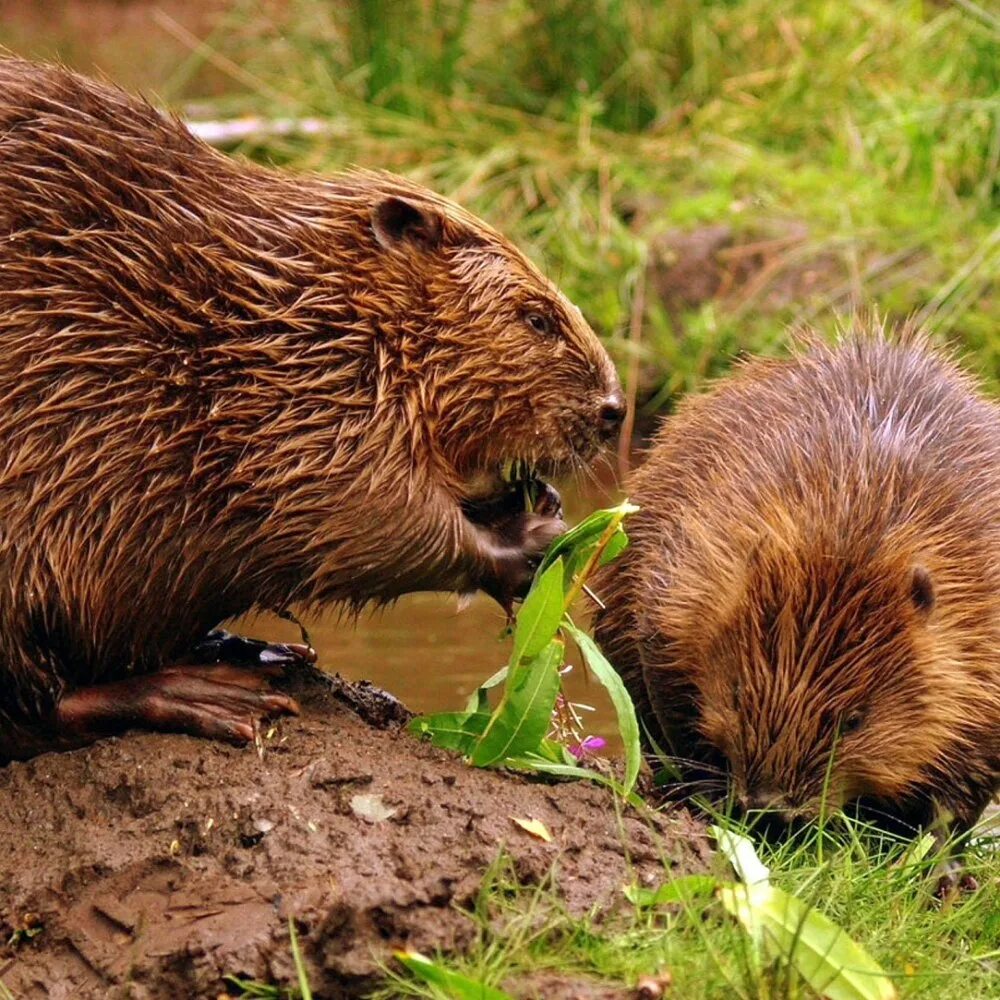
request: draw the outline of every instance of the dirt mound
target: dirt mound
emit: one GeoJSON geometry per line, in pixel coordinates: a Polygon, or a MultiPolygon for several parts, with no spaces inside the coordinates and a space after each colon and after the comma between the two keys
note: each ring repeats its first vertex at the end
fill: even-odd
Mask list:
{"type": "Polygon", "coordinates": [[[225,991],[223,975],[236,974],[274,983],[293,981],[286,918],[296,922],[317,998],[362,996],[377,980],[380,961],[398,947],[461,949],[475,931],[458,909],[471,906],[486,868],[505,850],[523,882],[545,879],[552,868],[570,909],[617,905],[622,885],[635,876],[652,882],[662,879],[664,858],[682,872],[702,867],[706,855],[701,828],[685,814],[618,817],[607,792],[580,784],[547,785],[504,774],[471,770],[453,757],[418,742],[398,727],[406,711],[372,689],[305,675],[290,685],[303,704],[303,714],[266,738],[264,753],[171,735],[134,734],[71,753],[45,756],[0,769],[0,936],[14,939],[0,954],[0,977],[18,998],[105,998],[216,997],[225,991]],[[512,817],[540,819],[555,838],[549,845],[514,824],[512,817]]]}

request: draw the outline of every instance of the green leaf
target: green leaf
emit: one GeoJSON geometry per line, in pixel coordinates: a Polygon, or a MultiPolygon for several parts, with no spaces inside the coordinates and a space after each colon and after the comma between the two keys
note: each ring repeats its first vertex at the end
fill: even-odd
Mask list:
{"type": "Polygon", "coordinates": [[[553,763],[574,765],[578,764],[577,758],[573,756],[565,745],[552,739],[547,738],[542,740],[539,744],[531,753],[553,763]]]}
{"type": "Polygon", "coordinates": [[[422,954],[411,951],[404,952],[396,951],[395,958],[413,974],[425,982],[439,988],[450,998],[457,1000],[514,1000],[508,993],[488,986],[481,982],[444,968],[422,954]]]}
{"type": "Polygon", "coordinates": [[[509,669],[506,665],[492,675],[476,689],[467,701],[466,708],[467,713],[482,711],[489,712],[489,706],[487,692],[501,683],[506,679],[509,669]]]}
{"type": "Polygon", "coordinates": [[[725,909],[739,920],[754,940],[760,943],[770,957],[787,961],[817,993],[831,1000],[893,1000],[897,995],[894,984],[867,952],[830,919],[801,900],[770,884],[768,869],[760,860],[749,838],[717,826],[710,826],[709,831],[744,883],[720,887],[720,897],[725,909]]]}
{"type": "Polygon", "coordinates": [[[538,655],[511,668],[502,700],[485,731],[472,752],[472,763],[476,766],[487,766],[537,747],[550,727],[552,713],[560,686],[559,670],[564,652],[564,642],[554,638],[538,655]]]}
{"type": "Polygon", "coordinates": [[[523,659],[531,659],[538,655],[556,635],[564,610],[563,575],[564,567],[561,559],[556,559],[536,580],[518,613],[514,633],[514,641],[509,663],[512,667],[523,659]]]}
{"type": "Polygon", "coordinates": [[[442,712],[415,718],[409,724],[408,729],[420,737],[428,737],[434,746],[459,752],[465,755],[471,754],[476,743],[488,726],[490,719],[490,713],[488,707],[471,712],[442,712]]]}
{"type": "Polygon", "coordinates": [[[633,703],[619,674],[604,656],[595,642],[588,634],[566,621],[563,626],[576,642],[590,670],[608,693],[616,713],[619,731],[624,747],[626,765],[624,789],[630,792],[635,786],[641,762],[641,749],[639,735],[639,727],[633,703]]]}
{"type": "Polygon", "coordinates": [[[918,865],[925,860],[936,845],[936,839],[932,833],[927,833],[911,842],[901,857],[891,867],[902,869],[912,865],[918,865]]]}
{"type": "Polygon", "coordinates": [[[869,954],[828,917],[796,897],[764,881],[748,884],[733,884],[720,888],[720,898],[725,909],[739,920],[754,940],[761,941],[768,956],[789,962],[816,993],[830,1000],[894,1000],[898,995],[893,983],[869,954]]]}
{"type": "MultiPolygon", "coordinates": [[[[538,572],[544,572],[555,560],[559,556],[571,552],[575,553],[586,545],[595,545],[611,523],[639,510],[637,506],[626,501],[614,507],[594,512],[565,534],[561,536],[550,546],[538,572]]],[[[568,575],[566,579],[571,579],[573,575],[568,575]]]]}
{"type": "Polygon", "coordinates": [[[710,825],[707,832],[716,842],[719,849],[726,857],[741,880],[748,883],[765,883],[769,880],[770,872],[760,859],[750,838],[716,825],[710,825]]]}
{"type": "Polygon", "coordinates": [[[610,789],[630,805],[638,809],[643,807],[644,801],[634,792],[629,792],[617,781],[597,771],[575,764],[554,762],[533,752],[527,752],[522,755],[510,757],[504,762],[506,766],[523,770],[569,779],[588,780],[610,789]]]}
{"type": "Polygon", "coordinates": [[[696,899],[710,897],[719,887],[719,880],[710,875],[694,874],[677,878],[654,889],[632,886],[626,887],[624,894],[629,901],[640,907],[650,907],[671,904],[688,904],[696,899]]]}
{"type": "Polygon", "coordinates": [[[623,528],[620,525],[619,528],[606,545],[599,562],[601,566],[608,564],[620,555],[627,547],[629,543],[629,539],[623,528]]]}

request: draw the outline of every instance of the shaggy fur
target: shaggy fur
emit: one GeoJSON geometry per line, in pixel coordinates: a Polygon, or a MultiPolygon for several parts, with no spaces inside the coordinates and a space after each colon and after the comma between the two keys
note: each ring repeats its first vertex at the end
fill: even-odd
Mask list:
{"type": "Polygon", "coordinates": [[[952,362],[911,331],[893,339],[861,324],[835,348],[810,340],[789,361],[754,360],[703,396],[689,400],[662,427],[647,460],[628,484],[628,494],[642,509],[629,523],[632,546],[607,572],[600,593],[608,608],[599,618],[597,636],[627,682],[654,737],[691,764],[719,765],[728,772],[743,806],[778,810],[787,818],[816,815],[824,790],[832,808],[864,796],[905,810],[931,803],[952,813],[965,828],[976,820],[1000,781],[1000,412],[952,362]]]}
{"type": "Polygon", "coordinates": [[[588,459],[600,439],[602,406],[621,397],[611,362],[580,314],[509,242],[472,215],[421,187],[386,173],[354,172],[327,179],[282,173],[226,158],[141,100],[56,68],[0,58],[0,730],[47,716],[62,691],[157,668],[183,652],[219,621],[255,608],[388,599],[417,589],[499,589],[504,560],[523,558],[526,539],[504,537],[463,517],[463,504],[499,489],[499,464],[516,458],[552,474],[588,459]]]}

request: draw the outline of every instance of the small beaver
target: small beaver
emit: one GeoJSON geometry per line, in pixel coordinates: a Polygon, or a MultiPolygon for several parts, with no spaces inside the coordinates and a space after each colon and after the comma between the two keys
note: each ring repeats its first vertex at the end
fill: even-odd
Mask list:
{"type": "Polygon", "coordinates": [[[260,714],[296,710],[293,700],[269,690],[267,677],[308,649],[199,640],[220,621],[256,609],[385,601],[415,590],[485,590],[506,606],[527,588],[536,558],[563,528],[556,492],[540,480],[584,464],[621,423],[624,403],[613,365],[579,311],[506,240],[476,217],[418,185],[387,173],[353,172],[329,178],[293,175],[226,158],[139,99],[58,68],[0,58],[0,753],[0,759],[19,758],[138,725],[248,740],[260,714]],[[527,485],[536,510],[516,506],[527,485]]]}
{"type": "Polygon", "coordinates": [[[786,821],[816,817],[823,799],[832,809],[861,800],[922,824],[949,815],[950,833],[971,829],[1000,784],[1000,409],[955,364],[912,328],[888,337],[874,321],[857,321],[854,331],[832,348],[809,335],[791,360],[754,360],[666,420],[627,490],[641,510],[630,522],[631,546],[603,577],[597,637],[625,679],[652,736],[687,767],[687,777],[727,770],[742,808],[772,810],[786,821]]]}

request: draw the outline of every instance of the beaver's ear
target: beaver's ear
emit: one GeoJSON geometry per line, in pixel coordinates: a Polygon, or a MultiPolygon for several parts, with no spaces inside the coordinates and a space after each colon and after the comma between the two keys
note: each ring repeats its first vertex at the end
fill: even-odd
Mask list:
{"type": "Polygon", "coordinates": [[[918,565],[912,569],[910,585],[910,595],[913,605],[920,614],[927,615],[933,608],[936,600],[934,584],[929,571],[925,568],[918,565]]]}
{"type": "Polygon", "coordinates": [[[439,246],[442,240],[444,227],[442,215],[433,206],[412,202],[396,196],[387,196],[373,206],[371,214],[372,228],[377,241],[383,248],[392,249],[407,241],[429,249],[439,246]]]}

